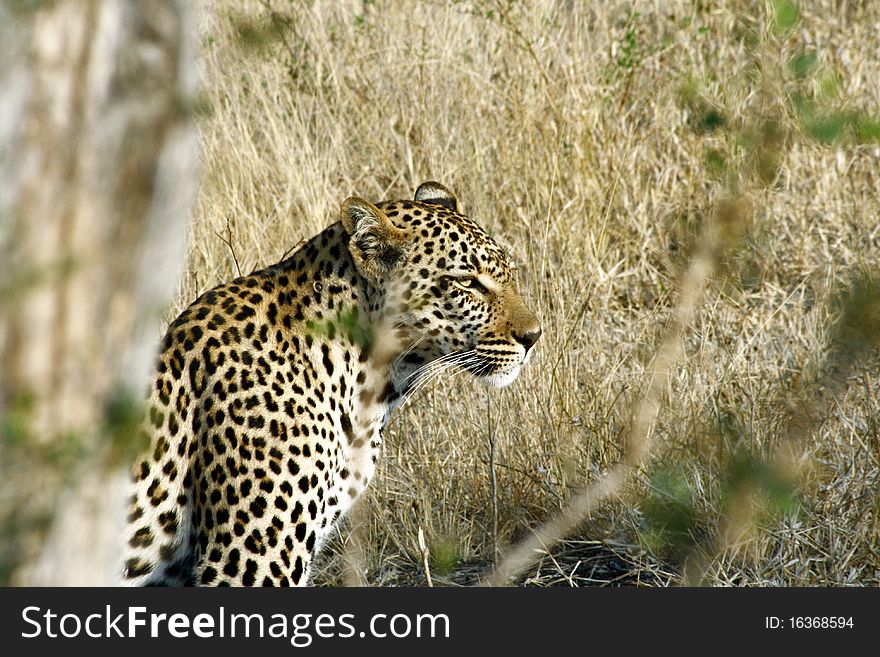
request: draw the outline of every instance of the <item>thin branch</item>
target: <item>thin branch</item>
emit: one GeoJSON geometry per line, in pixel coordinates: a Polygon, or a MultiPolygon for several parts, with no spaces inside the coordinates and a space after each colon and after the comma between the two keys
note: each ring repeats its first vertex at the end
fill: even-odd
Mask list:
{"type": "Polygon", "coordinates": [[[215,230],[215,234],[229,249],[237,270],[238,276],[242,276],[242,270],[234,248],[232,242],[233,236],[229,220],[227,218],[226,223],[227,236],[225,237],[215,230]]]}

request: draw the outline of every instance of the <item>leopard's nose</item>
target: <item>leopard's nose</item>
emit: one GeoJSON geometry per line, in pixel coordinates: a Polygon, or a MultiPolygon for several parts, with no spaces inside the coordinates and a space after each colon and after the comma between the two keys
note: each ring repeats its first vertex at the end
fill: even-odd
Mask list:
{"type": "Polygon", "coordinates": [[[539,326],[533,329],[522,333],[514,333],[513,336],[516,341],[523,345],[527,353],[532,348],[542,334],[542,330],[539,326]]]}

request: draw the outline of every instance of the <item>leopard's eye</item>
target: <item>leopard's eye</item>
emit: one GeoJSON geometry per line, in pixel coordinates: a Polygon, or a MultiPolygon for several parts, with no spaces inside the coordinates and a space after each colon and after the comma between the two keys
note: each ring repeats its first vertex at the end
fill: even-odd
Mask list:
{"type": "Polygon", "coordinates": [[[455,280],[456,284],[465,289],[476,291],[482,293],[488,293],[489,289],[475,276],[463,277],[455,280]]]}

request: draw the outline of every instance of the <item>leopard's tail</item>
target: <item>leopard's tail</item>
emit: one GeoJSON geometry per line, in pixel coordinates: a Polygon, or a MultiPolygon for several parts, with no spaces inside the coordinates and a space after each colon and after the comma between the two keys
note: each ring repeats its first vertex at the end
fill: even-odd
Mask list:
{"type": "Polygon", "coordinates": [[[130,501],[122,577],[125,584],[135,586],[184,586],[193,584],[196,555],[196,546],[193,527],[193,487],[189,451],[192,432],[189,394],[162,376],[160,367],[144,426],[151,443],[150,452],[135,466],[133,474],[133,492],[130,501]]]}

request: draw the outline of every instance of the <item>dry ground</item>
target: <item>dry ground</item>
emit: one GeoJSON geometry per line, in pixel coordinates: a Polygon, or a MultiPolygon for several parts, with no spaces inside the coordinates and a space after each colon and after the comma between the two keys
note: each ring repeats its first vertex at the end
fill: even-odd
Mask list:
{"type": "MultiPolygon", "coordinates": [[[[507,390],[487,390],[461,377],[438,381],[398,412],[387,431],[387,453],[360,515],[364,574],[369,584],[423,584],[425,575],[416,535],[424,530],[435,583],[471,583],[504,547],[556,511],[575,489],[595,479],[621,456],[625,433],[658,337],[676,297],[677,281],[699,225],[731,185],[713,171],[712,152],[733,153],[743,145],[725,140],[724,126],[702,126],[681,91],[688,88],[722,109],[729,125],[747,123],[766,87],[786,75],[786,61],[805,49],[818,53],[812,88],[835,107],[880,114],[880,11],[879,3],[827,0],[805,3],[800,21],[786,37],[776,36],[767,18],[771,3],[710,0],[695,2],[509,2],[241,0],[205,3],[201,32],[204,51],[203,186],[193,223],[187,273],[176,310],[218,281],[277,261],[300,241],[335,220],[340,201],[354,194],[374,200],[409,197],[420,182],[435,178],[456,191],[466,211],[512,249],[521,263],[521,286],[545,326],[536,361],[507,390]]],[[[821,364],[832,317],[828,299],[856,268],[877,268],[880,237],[880,146],[800,140],[795,126],[771,181],[753,191],[753,226],[710,285],[667,388],[653,432],[652,455],[621,497],[602,504],[564,546],[546,557],[521,580],[530,584],[664,584],[679,582],[682,561],[710,543],[724,524],[727,485],[738,462],[767,459],[779,437],[786,395],[821,364]]],[[[800,442],[801,476],[794,502],[764,503],[747,530],[709,560],[706,583],[746,585],[880,584],[880,382],[876,359],[859,362],[823,421],[800,442]]],[[[330,544],[316,581],[343,582],[345,545],[353,541],[350,522],[330,544]]]]}

